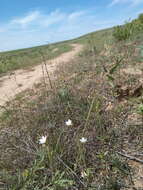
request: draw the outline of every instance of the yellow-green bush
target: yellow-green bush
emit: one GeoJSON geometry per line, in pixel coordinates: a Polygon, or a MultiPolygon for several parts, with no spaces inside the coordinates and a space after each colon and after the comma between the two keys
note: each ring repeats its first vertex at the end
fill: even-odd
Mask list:
{"type": "Polygon", "coordinates": [[[143,25],[143,13],[139,15],[138,19],[143,25]]]}
{"type": "Polygon", "coordinates": [[[116,40],[120,41],[129,39],[131,37],[141,31],[143,31],[143,14],[140,14],[137,19],[135,19],[130,22],[128,22],[123,25],[118,26],[114,28],[113,35],[116,40]]]}
{"type": "Polygon", "coordinates": [[[113,35],[115,38],[116,39],[120,41],[123,40],[129,39],[133,32],[133,27],[132,23],[128,23],[122,26],[118,26],[114,28],[113,35]]]}

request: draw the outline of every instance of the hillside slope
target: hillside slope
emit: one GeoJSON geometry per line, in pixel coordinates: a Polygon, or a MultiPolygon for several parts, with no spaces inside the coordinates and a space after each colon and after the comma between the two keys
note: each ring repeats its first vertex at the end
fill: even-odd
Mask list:
{"type": "Polygon", "coordinates": [[[44,54],[46,60],[49,60],[54,58],[62,54],[62,53],[70,51],[72,48],[73,47],[67,44],[69,43],[60,42],[62,43],[58,43],[47,45],[30,48],[25,49],[17,50],[6,52],[1,52],[0,55],[0,76],[18,69],[24,69],[32,67],[41,63],[42,61],[42,54],[44,54]]]}
{"type": "MultiPolygon", "coordinates": [[[[71,43],[84,44],[84,48],[74,60],[61,64],[56,69],[54,73],[55,78],[52,82],[51,88],[46,87],[50,85],[48,81],[40,83],[33,88],[22,93],[11,102],[2,107],[2,113],[0,119],[1,126],[0,141],[1,156],[0,159],[0,184],[3,189],[10,189],[15,190],[19,189],[26,190],[30,189],[39,190],[136,190],[143,190],[143,84],[143,32],[139,30],[131,36],[125,40],[116,40],[113,34],[114,29],[99,31],[68,42],[71,43]]],[[[129,36],[124,34],[128,30],[121,25],[122,37],[129,36]]]]}
{"type": "Polygon", "coordinates": [[[73,59],[74,56],[80,51],[82,46],[80,45],[72,45],[74,49],[72,51],[65,53],[62,54],[56,58],[48,61],[47,61],[45,56],[42,64],[31,68],[32,69],[22,70],[23,69],[14,71],[13,72],[11,75],[6,75],[0,78],[0,105],[2,106],[7,102],[5,101],[9,101],[13,98],[18,94],[23,91],[31,88],[35,85],[39,83],[46,74],[47,76],[47,71],[51,78],[52,76],[53,78],[52,74],[58,65],[63,63],[68,62],[73,59]]]}

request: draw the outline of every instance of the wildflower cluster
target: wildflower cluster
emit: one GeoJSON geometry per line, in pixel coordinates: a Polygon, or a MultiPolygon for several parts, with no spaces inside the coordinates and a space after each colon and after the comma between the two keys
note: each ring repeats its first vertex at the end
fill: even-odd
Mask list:
{"type": "MultiPolygon", "coordinates": [[[[45,144],[47,140],[47,136],[42,136],[39,140],[39,144],[43,145],[44,144],[45,144]]],[[[68,119],[69,120],[65,121],[66,126],[72,126],[73,125],[72,120],[68,119]]],[[[87,142],[87,138],[83,137],[80,139],[80,142],[84,144],[85,143],[87,142]]]]}

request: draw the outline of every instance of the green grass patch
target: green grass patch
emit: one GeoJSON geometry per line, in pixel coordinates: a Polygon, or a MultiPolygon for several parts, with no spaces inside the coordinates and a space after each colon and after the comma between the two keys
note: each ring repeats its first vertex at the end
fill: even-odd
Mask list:
{"type": "Polygon", "coordinates": [[[41,53],[45,55],[46,60],[49,60],[54,58],[65,52],[67,52],[71,50],[72,48],[73,47],[69,45],[71,44],[65,43],[60,43],[56,44],[48,45],[25,49],[12,51],[8,52],[0,53],[0,74],[4,74],[8,72],[10,72],[17,69],[25,69],[39,64],[42,62],[41,53]]]}

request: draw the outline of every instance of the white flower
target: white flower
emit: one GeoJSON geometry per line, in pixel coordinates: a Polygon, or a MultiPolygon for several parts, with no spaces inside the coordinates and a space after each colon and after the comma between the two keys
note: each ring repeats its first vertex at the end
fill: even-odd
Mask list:
{"type": "Polygon", "coordinates": [[[64,123],[68,126],[71,126],[72,125],[72,121],[69,119],[64,123]]]}
{"type": "Polygon", "coordinates": [[[47,139],[47,136],[42,136],[39,140],[39,144],[45,144],[47,139]]]}
{"type": "Polygon", "coordinates": [[[87,142],[87,138],[82,137],[80,140],[81,143],[86,143],[87,142]]]}

